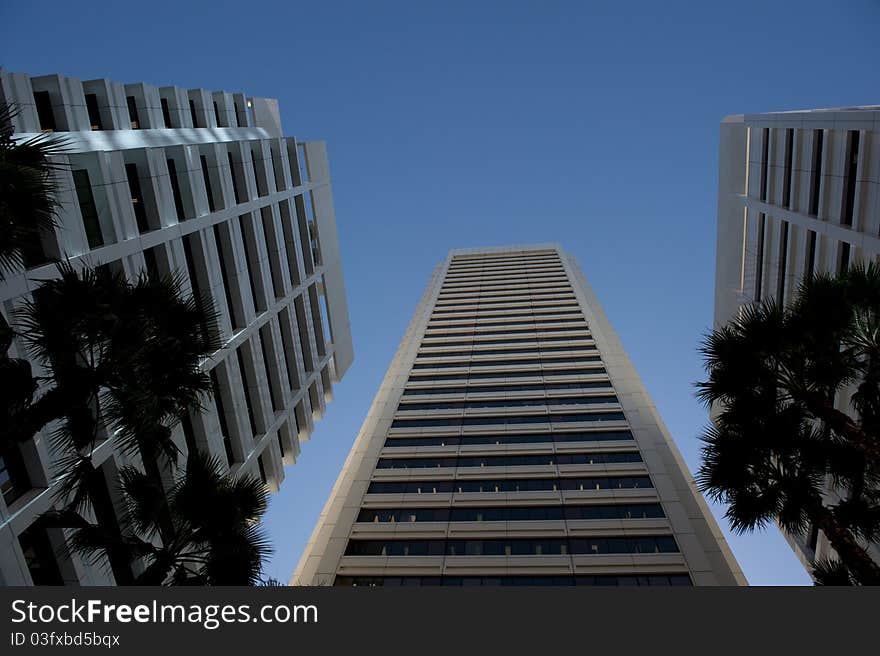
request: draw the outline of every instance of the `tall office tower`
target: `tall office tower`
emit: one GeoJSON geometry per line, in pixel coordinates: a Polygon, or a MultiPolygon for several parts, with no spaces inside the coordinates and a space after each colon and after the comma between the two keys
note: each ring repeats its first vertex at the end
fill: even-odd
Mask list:
{"type": "MultiPolygon", "coordinates": [[[[721,124],[714,326],[718,328],[737,315],[744,304],[771,298],[787,303],[794,298],[801,279],[815,272],[839,272],[853,263],[880,260],[880,106],[863,107],[729,116],[721,124]]],[[[815,528],[804,535],[785,535],[805,567],[829,555],[830,544],[815,528]]],[[[838,395],[837,407],[849,412],[850,393],[838,395]]],[[[871,547],[872,556],[880,562],[880,547],[871,547]]]]}
{"type": "Polygon", "coordinates": [[[746,583],[718,528],[591,289],[572,258],[554,244],[454,251],[438,266],[401,343],[292,579],[295,585],[733,585],[746,583]]]}
{"type": "MultiPolygon", "coordinates": [[[[278,101],[216,91],[118,83],[102,79],[83,81],[57,75],[33,77],[0,70],[0,101],[17,104],[16,139],[47,131],[63,132],[69,143],[60,177],[62,207],[57,228],[43,236],[40,252],[27,253],[27,270],[0,283],[0,307],[7,318],[32,292],[35,282],[58,275],[50,259],[68,257],[75,264],[89,262],[134,278],[142,272],[181,274],[185,289],[211,298],[217,313],[205,328],[215,333],[223,345],[204,366],[210,370],[215,392],[204,413],[191,412],[177,429],[176,441],[183,452],[196,447],[222,460],[232,472],[259,475],[275,491],[284,477],[284,465],[293,464],[331,395],[331,387],[349,367],[353,354],[324,142],[297,143],[293,137],[282,137],[278,101]]],[[[109,584],[131,574],[123,567],[91,566],[67,551],[61,531],[38,529],[33,520],[53,505],[53,455],[44,434],[17,449],[0,454],[0,582],[7,585],[51,583],[109,584]]],[[[97,521],[114,525],[115,472],[129,461],[110,438],[98,446],[93,458],[107,484],[106,503],[95,504],[97,521]]],[[[25,357],[20,345],[13,346],[11,357],[25,357]]]]}

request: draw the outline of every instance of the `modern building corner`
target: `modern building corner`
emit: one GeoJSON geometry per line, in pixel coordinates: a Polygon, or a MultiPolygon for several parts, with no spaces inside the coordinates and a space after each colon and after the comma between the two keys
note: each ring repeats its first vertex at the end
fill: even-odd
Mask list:
{"type": "Polygon", "coordinates": [[[422,585],[746,585],[746,581],[674,443],[593,292],[573,258],[553,243],[452,251],[434,271],[290,582],[294,585],[377,586],[422,585]]]}
{"type": "MultiPolygon", "coordinates": [[[[750,303],[773,299],[781,304],[789,304],[796,296],[800,282],[814,273],[836,274],[857,263],[880,262],[880,105],[729,116],[720,125],[720,141],[714,324],[719,329],[750,303]]],[[[815,525],[802,535],[784,534],[806,569],[833,554],[828,540],[815,525]]],[[[844,412],[851,412],[852,389],[838,395],[835,406],[844,412]]],[[[866,545],[874,560],[880,563],[880,545],[866,545]]],[[[829,499],[838,497],[835,490],[828,486],[829,499]]]]}
{"type": "MultiPolygon", "coordinates": [[[[203,412],[192,411],[175,430],[175,443],[184,454],[196,448],[218,458],[227,472],[260,477],[270,490],[277,491],[285,476],[285,466],[294,464],[332,396],[332,390],[354,358],[325,143],[283,137],[278,100],[248,97],[242,94],[96,79],[84,81],[59,75],[30,76],[0,69],[0,101],[16,106],[14,139],[24,139],[43,132],[61,132],[68,142],[59,176],[61,208],[57,227],[43,237],[42,252],[27,262],[29,268],[0,282],[0,308],[8,321],[41,281],[59,276],[55,262],[67,258],[74,267],[101,266],[133,280],[143,273],[180,275],[185,292],[211,298],[216,314],[207,324],[223,346],[202,364],[214,383],[203,412]]],[[[89,563],[67,549],[62,529],[37,528],[34,520],[55,505],[53,455],[47,435],[39,433],[14,453],[0,453],[3,477],[0,505],[0,585],[114,585],[111,568],[89,563]]],[[[118,491],[110,482],[121,467],[138,462],[117,448],[112,435],[94,451],[93,460],[106,479],[110,498],[118,501],[118,491]]],[[[28,357],[21,345],[14,342],[10,357],[28,357]]],[[[112,504],[95,512],[115,513],[112,504]]],[[[96,516],[98,522],[118,519],[96,516]]]]}

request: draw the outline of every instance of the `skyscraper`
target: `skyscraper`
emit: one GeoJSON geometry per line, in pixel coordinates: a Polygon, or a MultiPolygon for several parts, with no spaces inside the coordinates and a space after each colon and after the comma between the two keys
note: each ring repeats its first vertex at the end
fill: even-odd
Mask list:
{"type": "MultiPolygon", "coordinates": [[[[838,273],[852,264],[880,260],[880,106],[845,108],[729,116],[721,123],[714,325],[717,329],[736,316],[743,305],[772,298],[787,304],[795,297],[801,279],[814,273],[838,273]]],[[[805,567],[830,555],[830,544],[815,526],[804,535],[785,535],[805,567]]],[[[852,390],[837,395],[835,407],[849,413],[852,390]]],[[[880,563],[880,549],[875,543],[869,551],[880,563]]]]}
{"type": "MultiPolygon", "coordinates": [[[[26,270],[0,281],[0,308],[7,319],[33,291],[36,281],[59,275],[52,259],[68,258],[75,265],[105,266],[132,279],[144,272],[180,275],[186,292],[211,298],[216,314],[206,325],[223,345],[203,366],[211,375],[215,391],[204,412],[190,412],[176,429],[175,440],[182,452],[197,448],[219,458],[232,473],[259,476],[275,491],[284,477],[284,466],[292,464],[332,395],[332,385],[348,370],[353,353],[325,146],[323,142],[300,143],[282,133],[278,101],[218,91],[120,83],[102,79],[84,81],[58,75],[33,77],[0,69],[0,101],[16,105],[15,139],[41,132],[62,132],[69,142],[59,177],[61,209],[57,227],[43,235],[40,251],[26,253],[26,270]]],[[[61,529],[37,528],[34,519],[54,506],[55,457],[44,434],[0,454],[0,583],[13,586],[37,583],[110,584],[127,573],[89,564],[67,549],[61,529]]],[[[106,483],[106,503],[95,504],[96,520],[111,526],[118,521],[116,472],[131,461],[110,436],[96,448],[92,458],[106,483]]],[[[27,357],[20,344],[13,345],[11,357],[27,357]]]]}
{"type": "Polygon", "coordinates": [[[318,585],[737,585],[746,583],[710,512],[591,289],[573,259],[554,244],[452,251],[434,272],[295,572],[292,583],[318,585]]]}

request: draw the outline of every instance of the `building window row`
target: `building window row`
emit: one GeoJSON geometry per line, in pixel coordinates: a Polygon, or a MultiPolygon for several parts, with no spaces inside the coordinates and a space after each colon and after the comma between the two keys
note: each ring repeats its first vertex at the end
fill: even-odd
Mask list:
{"type": "Polygon", "coordinates": [[[423,338],[431,338],[461,336],[471,336],[475,338],[492,335],[504,335],[529,332],[541,333],[552,332],[568,332],[580,330],[588,330],[586,323],[582,318],[567,318],[563,319],[538,319],[531,321],[499,322],[485,322],[449,325],[456,330],[430,332],[430,324],[423,338]],[[504,325],[503,329],[496,327],[504,325]],[[482,330],[488,326],[489,330],[482,330]],[[549,324],[554,326],[544,327],[549,324]]]}
{"type": "Polygon", "coordinates": [[[344,555],[351,556],[484,556],[567,555],[637,554],[675,553],[680,552],[673,536],[662,535],[631,538],[625,537],[553,538],[533,538],[519,539],[515,538],[454,540],[402,540],[398,539],[370,540],[350,539],[344,555]]]}
{"type": "Polygon", "coordinates": [[[596,395],[598,396],[537,398],[529,399],[477,399],[462,401],[411,403],[404,403],[399,405],[398,412],[420,410],[463,410],[490,408],[525,407],[539,407],[555,405],[598,405],[612,403],[618,403],[617,397],[613,395],[596,395]]]}
{"type": "Polygon", "coordinates": [[[572,317],[576,315],[578,319],[583,320],[581,310],[557,310],[551,309],[546,311],[536,310],[527,313],[499,312],[491,314],[438,318],[432,317],[426,329],[443,328],[460,328],[467,327],[480,328],[486,326],[512,326],[547,323],[560,323],[572,320],[572,317]],[[504,321],[492,321],[503,317],[504,321]],[[524,319],[531,319],[525,322],[524,319]]]}
{"type": "Polygon", "coordinates": [[[562,267],[558,259],[546,258],[548,259],[538,259],[515,261],[506,261],[487,262],[471,265],[462,265],[452,262],[447,269],[447,275],[453,274],[454,275],[470,273],[478,273],[497,270],[510,271],[530,270],[535,268],[548,267],[562,267]]]}
{"type": "MultiPolygon", "coordinates": [[[[781,199],[779,205],[787,209],[798,211],[796,195],[792,193],[795,178],[802,173],[809,177],[805,212],[813,216],[825,215],[819,201],[828,209],[828,202],[821,199],[824,188],[825,164],[828,136],[825,129],[779,128],[784,130],[781,199]],[[811,148],[808,171],[802,172],[794,165],[795,143],[803,143],[810,136],[811,148]]],[[[840,195],[831,201],[840,209],[840,225],[853,226],[855,201],[858,183],[858,164],[861,135],[860,130],[848,130],[843,134],[846,138],[840,195]]],[[[777,132],[776,128],[762,128],[762,138],[758,198],[763,202],[777,204],[771,196],[770,181],[770,144],[777,132]]],[[[831,136],[838,132],[832,131],[831,136]]]]}
{"type": "Polygon", "coordinates": [[[565,315],[582,314],[576,303],[565,305],[530,306],[516,307],[509,310],[497,309],[482,311],[478,309],[474,311],[464,310],[456,310],[447,312],[435,311],[431,317],[431,321],[447,321],[460,320],[472,318],[477,319],[485,317],[491,317],[506,316],[512,318],[517,318],[544,315],[565,315]],[[467,314],[467,316],[437,317],[438,314],[467,314]]]}
{"type": "Polygon", "coordinates": [[[536,335],[525,337],[483,340],[476,340],[473,334],[467,336],[467,338],[459,341],[439,342],[422,341],[420,349],[431,348],[446,348],[458,346],[467,346],[474,348],[488,345],[529,344],[536,344],[539,348],[543,343],[560,342],[566,342],[577,343],[591,341],[593,337],[588,333],[580,333],[575,335],[557,336],[546,336],[540,337],[536,335]]]}
{"type": "Polygon", "coordinates": [[[648,476],[611,476],[597,477],[546,478],[469,480],[385,481],[371,481],[366,494],[438,494],[461,493],[494,493],[548,491],[596,491],[622,489],[650,489],[654,487],[648,476]]]}
{"type": "Polygon", "coordinates": [[[586,575],[564,576],[470,576],[466,577],[444,576],[407,576],[403,577],[387,576],[379,577],[357,576],[337,576],[333,586],[358,587],[444,586],[449,587],[474,586],[541,586],[545,587],[574,586],[637,586],[642,587],[693,586],[688,574],[653,574],[651,575],[586,575]]]}
{"type": "Polygon", "coordinates": [[[594,504],[588,505],[525,506],[432,508],[401,508],[361,509],[356,522],[364,523],[462,522],[535,521],[641,519],[664,518],[665,514],[660,504],[594,504]]]}
{"type": "MultiPolygon", "coordinates": [[[[110,101],[102,92],[100,96],[87,81],[83,86],[84,96],[89,128],[93,131],[128,129],[135,130],[149,128],[157,129],[185,127],[173,118],[168,97],[164,96],[160,98],[162,125],[144,123],[139,107],[144,107],[144,99],[131,95],[125,95],[125,106],[128,120],[122,125],[113,126],[104,118],[111,116],[107,113],[110,101]]],[[[72,126],[64,125],[57,119],[50,92],[46,90],[33,90],[32,94],[41,132],[72,131],[72,126]]],[[[211,109],[215,124],[220,127],[247,127],[247,116],[241,101],[237,97],[233,102],[233,121],[228,120],[227,113],[221,113],[217,101],[213,101],[211,109]]],[[[201,128],[207,127],[209,107],[197,108],[194,100],[191,96],[185,109],[190,116],[192,127],[201,128]]],[[[200,93],[194,90],[189,93],[200,93]]],[[[149,117],[149,111],[144,114],[149,117]]],[[[59,116],[63,118],[63,111],[59,116]]]]}
{"type": "MultiPolygon", "coordinates": [[[[102,223],[94,193],[94,187],[87,168],[72,168],[72,175],[81,218],[89,248],[94,249],[116,241],[111,224],[106,220],[102,223]]],[[[166,217],[162,216],[152,184],[144,186],[142,182],[143,167],[134,162],[127,162],[124,167],[133,211],[138,232],[143,234],[162,228],[166,217]]],[[[168,182],[175,207],[174,215],[178,221],[185,221],[196,216],[195,206],[192,201],[195,195],[194,188],[188,184],[182,185],[174,158],[167,158],[168,182]]],[[[210,164],[206,155],[199,155],[200,171],[203,180],[208,208],[211,213],[222,209],[223,199],[219,192],[219,167],[210,164]]],[[[292,220],[303,221],[302,217],[292,214],[286,200],[281,202],[282,215],[292,220]]],[[[258,210],[262,213],[264,226],[272,223],[271,208],[265,207],[258,210]]],[[[228,173],[232,176],[233,188],[238,189],[237,175],[231,166],[228,173]]],[[[266,240],[277,241],[273,228],[270,234],[266,234],[266,240]]],[[[296,258],[296,253],[291,251],[288,243],[288,258],[296,258]]],[[[240,195],[236,190],[236,202],[242,202],[240,195]]],[[[263,179],[257,174],[257,180],[263,179]]]]}
{"type": "Polygon", "coordinates": [[[450,270],[454,268],[477,267],[506,264],[527,264],[541,262],[559,262],[558,256],[554,253],[549,253],[542,255],[537,254],[504,256],[482,256],[471,258],[465,258],[457,257],[452,260],[450,264],[450,270]]]}
{"type": "Polygon", "coordinates": [[[460,284],[452,285],[444,284],[440,291],[440,296],[493,293],[494,294],[525,293],[564,286],[568,289],[570,285],[566,277],[558,275],[554,275],[537,278],[520,278],[513,280],[503,278],[492,282],[478,282],[470,284],[460,284]]]}
{"type": "MultiPolygon", "coordinates": [[[[529,322],[523,323],[527,327],[519,328],[511,328],[504,330],[491,329],[487,331],[476,331],[472,330],[460,331],[425,333],[424,340],[455,337],[462,341],[452,343],[467,343],[472,340],[475,345],[484,344],[514,342],[547,341],[560,341],[592,338],[588,328],[582,320],[569,320],[543,321],[539,323],[568,324],[549,327],[541,327],[529,322]],[[556,337],[546,337],[544,333],[555,333],[558,332],[576,333],[571,335],[556,337]],[[503,340],[483,340],[482,337],[506,336],[503,340]]],[[[423,341],[422,346],[434,346],[439,344],[423,341]]]]}
{"type": "Polygon", "coordinates": [[[497,366],[531,365],[536,364],[552,364],[586,362],[597,362],[601,360],[597,354],[596,356],[582,356],[551,359],[526,359],[496,360],[453,362],[413,363],[413,370],[424,369],[457,368],[497,366]]]}
{"type": "MultiPolygon", "coordinates": [[[[531,371],[490,372],[486,373],[476,372],[465,372],[450,374],[439,374],[423,376],[417,375],[410,377],[408,383],[418,383],[437,382],[454,380],[466,382],[470,380],[533,378],[556,376],[582,376],[602,374],[607,373],[603,367],[593,367],[595,368],[549,369],[539,369],[531,371]]],[[[533,364],[541,364],[541,361],[528,361],[533,364]]],[[[554,361],[547,361],[547,364],[553,364],[554,361]]]]}
{"type": "Polygon", "coordinates": [[[575,296],[568,290],[561,290],[557,291],[548,291],[544,293],[533,293],[529,294],[515,293],[503,296],[497,295],[489,299],[479,297],[446,299],[439,299],[434,308],[443,308],[457,311],[463,307],[479,306],[508,305],[520,303],[545,303],[564,300],[575,300],[575,296]]]}
{"type": "Polygon", "coordinates": [[[447,292],[467,286],[484,286],[494,283],[502,283],[509,284],[513,282],[521,283],[532,282],[545,282],[550,280],[565,279],[565,272],[555,268],[538,268],[525,271],[506,272],[502,271],[468,275],[448,276],[444,280],[440,292],[447,292]]]}
{"type": "Polygon", "coordinates": [[[421,358],[462,357],[471,357],[501,355],[550,352],[573,352],[587,350],[595,350],[594,345],[591,340],[587,346],[546,346],[540,345],[532,347],[517,347],[506,349],[502,348],[486,349],[474,349],[436,352],[419,352],[416,357],[421,358]]]}
{"type": "Polygon", "coordinates": [[[538,288],[525,288],[519,287],[507,288],[495,291],[474,291],[444,292],[439,295],[437,301],[438,305],[457,304],[468,302],[482,304],[490,301],[501,303],[513,298],[527,297],[540,299],[546,297],[552,297],[560,295],[569,295],[573,293],[570,285],[566,284],[548,285],[538,288]]]}
{"type": "Polygon", "coordinates": [[[589,432],[563,432],[528,434],[471,435],[451,436],[387,437],[384,447],[457,446],[463,445],[539,444],[608,441],[632,441],[634,436],[628,431],[591,431],[589,432]]]}
{"type": "Polygon", "coordinates": [[[408,388],[404,390],[403,396],[433,395],[448,394],[473,394],[498,392],[502,393],[526,391],[542,391],[566,389],[571,390],[602,389],[611,387],[610,381],[598,381],[594,382],[546,383],[523,385],[466,386],[434,388],[408,388]]]}
{"type": "Polygon", "coordinates": [[[375,469],[404,469],[494,467],[584,465],[635,463],[644,462],[639,452],[597,452],[593,453],[531,455],[496,455],[405,458],[380,458],[375,469]]]}
{"type": "Polygon", "coordinates": [[[474,275],[479,275],[489,273],[503,272],[515,275],[524,272],[530,272],[538,270],[557,270],[562,271],[562,265],[557,261],[549,261],[518,262],[490,264],[481,266],[467,267],[460,267],[451,265],[447,271],[446,278],[474,275]]]}
{"type": "Polygon", "coordinates": [[[620,412],[596,412],[596,413],[556,414],[547,415],[545,414],[521,416],[481,417],[424,418],[412,419],[394,419],[390,428],[457,427],[490,425],[494,426],[551,423],[559,423],[582,422],[596,423],[606,421],[625,421],[625,416],[620,412]]]}
{"type": "Polygon", "coordinates": [[[472,282],[442,282],[440,293],[452,293],[467,290],[489,290],[502,288],[507,289],[544,287],[550,285],[569,282],[567,275],[562,271],[536,274],[528,272],[514,277],[506,276],[501,276],[494,280],[488,281],[479,280],[472,282]]]}

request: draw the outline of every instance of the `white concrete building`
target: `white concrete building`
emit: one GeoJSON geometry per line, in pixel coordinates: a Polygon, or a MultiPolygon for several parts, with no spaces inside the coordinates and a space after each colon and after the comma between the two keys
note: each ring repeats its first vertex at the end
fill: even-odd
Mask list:
{"type": "Polygon", "coordinates": [[[291,581],[296,585],[745,585],[745,580],[718,527],[600,305],[574,260],[554,244],[453,251],[435,270],[358,435],[291,581]]]}
{"type": "MultiPolygon", "coordinates": [[[[217,332],[223,345],[203,366],[211,371],[215,392],[205,413],[193,413],[176,431],[181,450],[197,446],[227,463],[230,470],[261,476],[271,490],[277,490],[284,477],[284,465],[292,465],[332,396],[332,387],[351,365],[353,352],[324,141],[303,143],[282,135],[278,101],[218,91],[119,83],[101,79],[83,81],[58,75],[33,77],[0,69],[0,100],[20,107],[15,123],[16,138],[47,131],[62,131],[71,143],[64,158],[70,167],[60,174],[62,209],[57,229],[43,238],[42,253],[29,254],[27,270],[0,283],[0,308],[6,317],[34,290],[35,281],[58,275],[50,258],[69,257],[73,263],[103,264],[132,278],[143,272],[181,272],[189,289],[211,297],[218,316],[208,329],[217,332]]],[[[32,530],[33,519],[52,506],[53,457],[42,434],[16,452],[0,454],[0,585],[27,585],[32,583],[113,584],[113,573],[69,555],[61,532],[32,530]]],[[[127,460],[108,439],[94,456],[108,481],[127,460]]],[[[14,345],[12,357],[26,355],[14,345]]],[[[116,521],[109,514],[98,521],[116,521]]]]}
{"type": "MultiPolygon", "coordinates": [[[[845,108],[729,116],[721,122],[714,327],[720,327],[737,314],[743,305],[773,297],[788,304],[795,296],[800,280],[814,272],[839,272],[855,262],[880,261],[880,106],[845,108]]],[[[805,567],[829,555],[830,546],[820,531],[813,529],[806,535],[786,535],[805,567]]],[[[837,408],[849,409],[849,394],[839,394],[837,408]]],[[[880,548],[872,546],[873,556],[880,561],[880,548]]]]}

